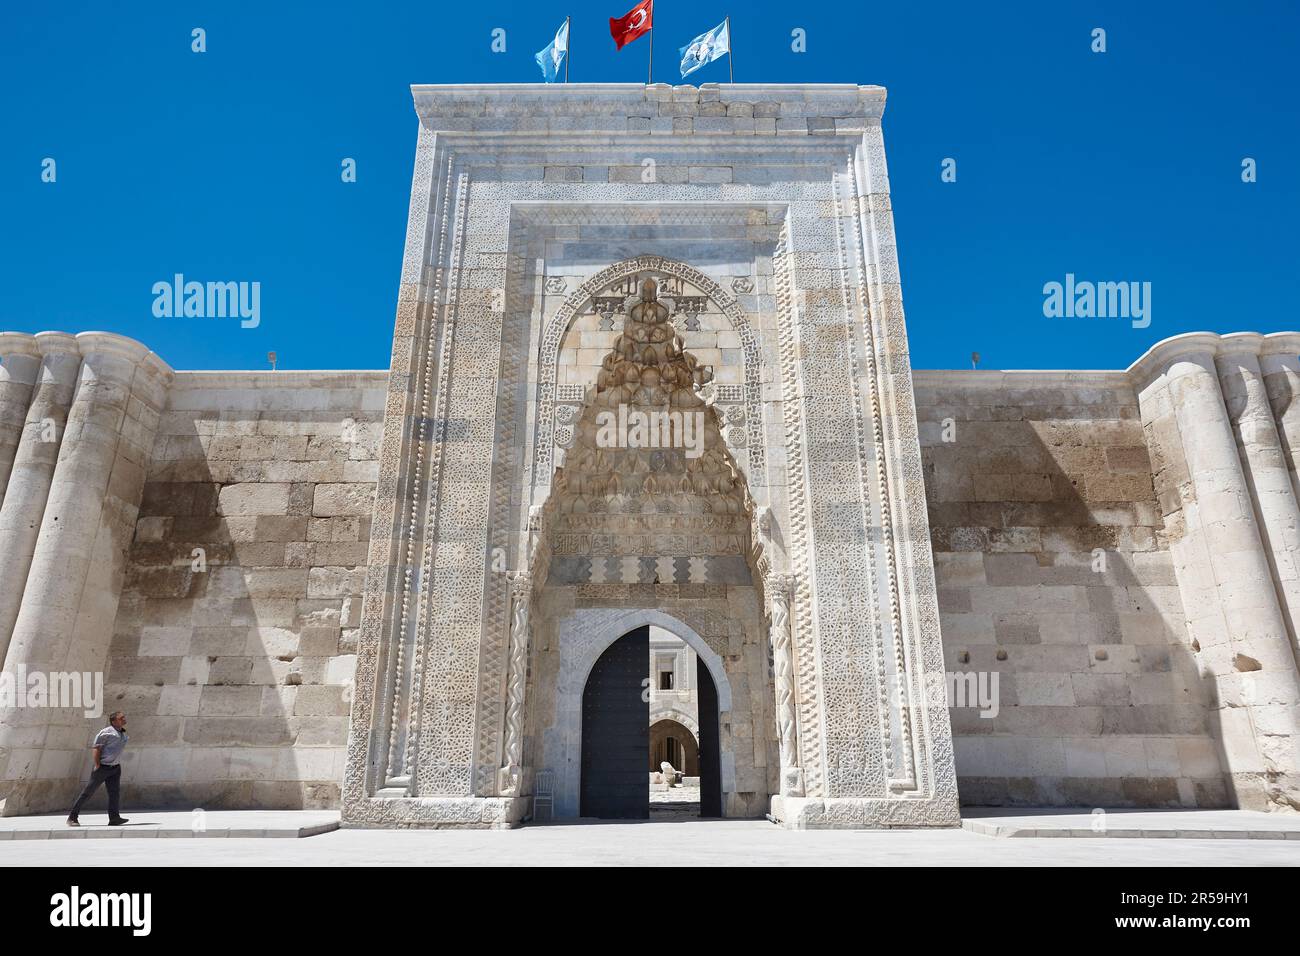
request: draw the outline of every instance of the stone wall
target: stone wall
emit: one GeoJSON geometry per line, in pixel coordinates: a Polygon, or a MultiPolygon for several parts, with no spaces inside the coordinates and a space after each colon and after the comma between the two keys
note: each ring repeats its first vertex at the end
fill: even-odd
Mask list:
{"type": "Polygon", "coordinates": [[[965,805],[1224,806],[1227,800],[1206,697],[1189,642],[1135,392],[1125,372],[917,372],[915,382],[947,671],[998,677],[997,716],[983,717],[976,701],[951,708],[960,795],[965,805]]]}
{"type": "Polygon", "coordinates": [[[378,450],[387,375],[381,372],[184,373],[177,374],[161,417],[146,480],[106,674],[107,709],[125,709],[131,738],[124,767],[127,806],[306,808],[338,807],[378,450]]]}
{"type": "MultiPolygon", "coordinates": [[[[998,681],[994,699],[954,699],[950,708],[961,797],[965,805],[1238,806],[1267,809],[1295,806],[1300,523],[1295,449],[1300,445],[1300,334],[1183,335],[1160,344],[1125,372],[914,372],[914,382],[948,676],[998,681]]],[[[382,372],[174,373],[138,343],[103,333],[0,335],[0,463],[9,478],[0,500],[0,642],[7,667],[106,671],[105,710],[127,710],[126,804],[141,807],[338,807],[387,374],[382,372]],[[85,583],[66,607],[68,573],[85,583]]],[[[575,707],[589,663],[619,634],[646,622],[682,637],[719,684],[726,813],[754,817],[777,785],[776,693],[762,598],[750,585],[640,584],[548,588],[533,620],[524,739],[525,764],[560,770],[557,807],[574,801],[575,707]]],[[[101,721],[49,708],[0,714],[5,814],[61,809],[88,767],[84,748],[101,721]]],[[[575,385],[585,385],[593,369],[566,343],[575,385]]]]}
{"type": "Polygon", "coordinates": [[[658,627],[652,627],[650,631],[650,658],[649,663],[650,689],[650,724],[665,718],[679,722],[699,738],[698,712],[697,656],[690,646],[670,632],[658,627]],[[673,675],[671,691],[661,689],[661,672],[670,671],[673,675]]]}

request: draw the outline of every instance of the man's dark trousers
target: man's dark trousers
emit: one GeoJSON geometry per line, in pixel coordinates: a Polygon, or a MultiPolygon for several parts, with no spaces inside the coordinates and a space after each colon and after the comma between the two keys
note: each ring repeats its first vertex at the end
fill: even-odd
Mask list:
{"type": "Polygon", "coordinates": [[[109,820],[120,819],[120,787],[121,765],[102,765],[94,770],[88,782],[73,806],[69,815],[70,819],[77,819],[82,807],[102,784],[106,787],[109,801],[109,820]]]}

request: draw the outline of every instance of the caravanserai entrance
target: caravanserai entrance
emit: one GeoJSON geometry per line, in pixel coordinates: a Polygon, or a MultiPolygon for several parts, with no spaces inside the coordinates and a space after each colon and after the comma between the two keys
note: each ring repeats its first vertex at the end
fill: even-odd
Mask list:
{"type": "MultiPolygon", "coordinates": [[[[343,806],[347,826],[513,826],[531,819],[578,819],[583,810],[583,706],[589,676],[608,647],[636,628],[660,627],[690,645],[718,692],[716,746],[699,726],[700,813],[714,758],[721,816],[775,819],[788,827],[954,825],[958,814],[943,670],[922,472],[879,124],[884,91],[858,86],[667,88],[603,85],[597,88],[419,87],[414,94],[421,121],[360,634],[343,806]]],[[[685,784],[686,737],[663,733],[658,786],[685,784]]],[[[637,728],[636,772],[648,800],[651,714],[637,728]]]]}
{"type": "Polygon", "coordinates": [[[717,687],[707,665],[684,641],[660,627],[639,626],[607,647],[591,669],[584,688],[581,713],[580,816],[606,819],[680,819],[722,816],[720,728],[717,687]]]}

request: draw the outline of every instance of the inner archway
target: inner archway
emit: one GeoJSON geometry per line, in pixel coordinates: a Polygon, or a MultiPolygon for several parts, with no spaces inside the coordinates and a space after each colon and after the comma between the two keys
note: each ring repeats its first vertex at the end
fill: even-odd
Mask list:
{"type": "Polygon", "coordinates": [[[670,719],[661,719],[651,724],[649,735],[649,773],[662,773],[662,763],[668,763],[684,777],[696,779],[699,775],[699,744],[694,734],[682,724],[670,719]]]}

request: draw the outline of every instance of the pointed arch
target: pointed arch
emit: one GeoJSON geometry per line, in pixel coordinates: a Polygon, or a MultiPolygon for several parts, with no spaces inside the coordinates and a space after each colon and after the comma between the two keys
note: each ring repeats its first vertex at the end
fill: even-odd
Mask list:
{"type": "Polygon", "coordinates": [[[762,354],[758,335],[734,297],[701,271],[683,262],[656,255],[643,255],[625,259],[602,270],[581,284],[566,300],[544,329],[539,347],[536,400],[537,412],[532,458],[534,485],[549,485],[553,474],[553,454],[559,354],[564,337],[573,322],[600,292],[612,284],[631,275],[653,273],[679,278],[700,290],[725,316],[741,340],[743,356],[745,427],[743,446],[735,449],[746,452],[750,489],[770,484],[767,477],[760,384],[762,380],[762,354]]]}

